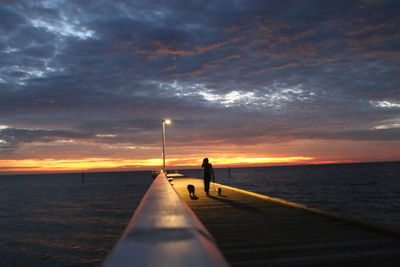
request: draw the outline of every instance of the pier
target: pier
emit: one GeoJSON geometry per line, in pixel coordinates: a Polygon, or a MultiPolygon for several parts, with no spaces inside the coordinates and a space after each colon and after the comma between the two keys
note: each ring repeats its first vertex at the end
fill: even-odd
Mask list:
{"type": "Polygon", "coordinates": [[[332,213],[277,199],[222,185],[211,185],[209,198],[203,193],[203,180],[187,177],[175,177],[171,183],[176,191],[186,202],[215,239],[217,245],[231,266],[400,266],[400,234],[367,223],[361,222],[332,213]],[[197,199],[191,199],[186,188],[188,184],[195,184],[197,199]],[[223,193],[219,196],[216,190],[220,186],[223,193]]]}
{"type": "Polygon", "coordinates": [[[219,184],[211,185],[210,195],[206,196],[203,190],[203,180],[184,176],[179,174],[169,175],[169,179],[162,173],[157,176],[140,203],[121,239],[103,263],[103,267],[126,266],[202,266],[348,266],[400,266],[400,234],[384,228],[333,213],[219,184]],[[187,188],[188,183],[195,186],[195,198],[190,197],[187,188]],[[217,191],[218,187],[222,189],[221,195],[217,191]]]}

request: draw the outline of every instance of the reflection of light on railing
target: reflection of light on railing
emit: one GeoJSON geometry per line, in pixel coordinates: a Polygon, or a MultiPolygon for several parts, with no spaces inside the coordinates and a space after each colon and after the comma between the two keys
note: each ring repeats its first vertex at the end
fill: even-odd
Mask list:
{"type": "Polygon", "coordinates": [[[137,208],[121,240],[114,249],[108,256],[103,264],[104,267],[115,266],[174,266],[178,267],[183,266],[228,266],[228,264],[215,244],[211,235],[201,223],[187,205],[177,194],[165,177],[163,173],[156,178],[137,208]]]}

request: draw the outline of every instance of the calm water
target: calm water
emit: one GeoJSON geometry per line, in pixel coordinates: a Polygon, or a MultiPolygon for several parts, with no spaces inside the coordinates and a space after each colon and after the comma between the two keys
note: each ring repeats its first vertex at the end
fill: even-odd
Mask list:
{"type": "Polygon", "coordinates": [[[152,181],[149,172],[122,172],[118,173],[86,173],[85,178],[85,183],[81,183],[81,174],[34,175],[12,176],[0,176],[0,266],[98,266],[119,239],[125,228],[136,206],[152,181]]]}
{"type": "MultiPolygon", "coordinates": [[[[335,211],[339,213],[369,221],[395,230],[400,232],[400,162],[392,162],[390,163],[374,163],[352,164],[293,166],[249,168],[232,168],[230,178],[228,174],[228,169],[215,169],[216,182],[283,199],[327,210],[335,211]]],[[[202,177],[202,170],[183,170],[184,174],[197,177],[202,177]]]]}
{"type": "MultiPolygon", "coordinates": [[[[123,233],[136,206],[152,181],[149,172],[120,172],[118,173],[87,173],[84,184],[79,174],[32,175],[14,176],[0,176],[0,266],[98,266],[123,233]]],[[[230,178],[227,169],[215,169],[217,182],[280,198],[369,220],[400,231],[400,163],[376,163],[372,164],[358,164],[241,168],[232,168],[230,178]]],[[[196,177],[202,177],[202,170],[181,170],[182,173],[196,177]]]]}

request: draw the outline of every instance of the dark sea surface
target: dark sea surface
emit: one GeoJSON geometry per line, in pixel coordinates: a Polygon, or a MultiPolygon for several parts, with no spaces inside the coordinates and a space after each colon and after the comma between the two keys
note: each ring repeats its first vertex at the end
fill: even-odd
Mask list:
{"type": "MultiPolygon", "coordinates": [[[[85,173],[85,183],[81,183],[81,174],[22,175],[14,176],[0,176],[0,266],[98,266],[119,239],[127,225],[138,203],[153,180],[148,172],[116,172],[114,173],[85,173]]],[[[330,210],[379,224],[400,231],[400,162],[390,163],[348,164],[245,168],[232,168],[230,177],[227,169],[215,169],[217,182],[247,190],[323,209],[330,210]]],[[[196,170],[182,170],[178,172],[194,177],[202,177],[202,169],[196,170]]]]}
{"type": "MultiPolygon", "coordinates": [[[[227,169],[215,169],[216,182],[258,193],[326,210],[334,211],[344,215],[383,226],[400,232],[400,162],[387,162],[382,163],[335,164],[323,165],[287,166],[249,168],[230,168],[230,177],[227,169]]],[[[181,170],[183,174],[194,177],[202,177],[202,170],[181,170]]]]}
{"type": "Polygon", "coordinates": [[[99,266],[102,261],[118,240],[126,227],[138,203],[153,180],[149,172],[120,172],[116,173],[85,173],[85,183],[81,183],[81,174],[22,175],[14,176],[0,176],[0,266],[99,266]]]}

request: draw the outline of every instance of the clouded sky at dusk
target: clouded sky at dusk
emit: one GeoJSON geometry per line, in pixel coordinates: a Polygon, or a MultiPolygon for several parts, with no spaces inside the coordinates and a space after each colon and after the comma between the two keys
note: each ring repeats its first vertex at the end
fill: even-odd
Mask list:
{"type": "Polygon", "coordinates": [[[116,168],[125,170],[150,169],[161,164],[161,121],[169,117],[173,122],[167,129],[167,149],[168,165],[187,167],[191,165],[199,166],[203,157],[208,156],[215,166],[264,165],[272,164],[400,160],[400,2],[396,0],[319,0],[177,1],[33,0],[10,1],[2,0],[0,4],[0,173],[30,171],[100,170],[116,168]]]}

